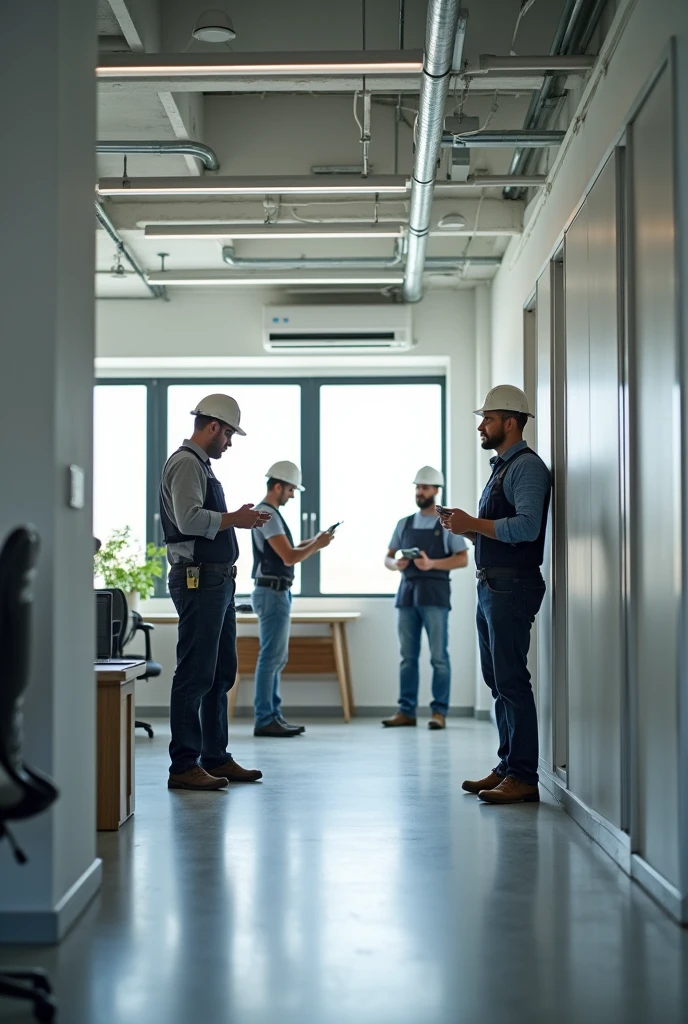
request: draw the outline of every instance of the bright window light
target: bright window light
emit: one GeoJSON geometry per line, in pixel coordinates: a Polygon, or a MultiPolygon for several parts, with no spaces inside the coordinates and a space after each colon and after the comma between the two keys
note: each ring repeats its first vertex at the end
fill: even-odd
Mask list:
{"type": "Polygon", "coordinates": [[[320,395],[320,522],[323,527],[343,519],[335,540],[320,557],[322,594],[394,594],[399,584],[399,575],[386,569],[384,560],[393,531],[399,519],[416,511],[413,480],[419,467],[428,464],[441,468],[443,463],[442,440],[442,389],[438,383],[398,384],[323,384],[320,395]]]}
{"type": "MultiPolygon", "coordinates": [[[[220,460],[213,461],[213,471],[224,487],[228,508],[231,512],[248,502],[257,503],[264,497],[266,486],[265,472],[275,461],[288,460],[301,464],[301,390],[298,384],[249,384],[233,383],[229,385],[201,381],[192,385],[171,385],[168,389],[168,427],[167,452],[171,455],[193,431],[193,418],[189,413],[204,395],[224,391],[232,395],[240,405],[242,425],[248,436],[235,438],[231,447],[220,460]]],[[[253,589],[251,574],[253,559],[250,530],[237,530],[240,552],[237,581],[237,594],[250,594],[253,589]]],[[[300,493],[284,507],[283,514],[292,532],[295,544],[301,537],[300,512],[300,493]]],[[[300,593],[300,573],[298,565],[292,593],[300,593]]]]}
{"type": "Polygon", "coordinates": [[[133,384],[129,385],[97,385],[94,390],[94,493],[93,534],[104,542],[114,530],[130,525],[134,541],[144,550],[146,542],[146,483],[147,389],[145,385],[133,384]],[[132,443],[123,443],[122,426],[124,422],[132,443]]]}

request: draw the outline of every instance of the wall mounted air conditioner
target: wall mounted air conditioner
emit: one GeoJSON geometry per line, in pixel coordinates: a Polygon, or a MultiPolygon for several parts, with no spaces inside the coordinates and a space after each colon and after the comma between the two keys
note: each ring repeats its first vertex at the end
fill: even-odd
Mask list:
{"type": "Polygon", "coordinates": [[[398,352],[408,350],[413,346],[411,311],[410,306],[378,305],[314,305],[304,306],[264,307],[263,332],[263,344],[266,351],[285,353],[317,353],[398,352]]]}

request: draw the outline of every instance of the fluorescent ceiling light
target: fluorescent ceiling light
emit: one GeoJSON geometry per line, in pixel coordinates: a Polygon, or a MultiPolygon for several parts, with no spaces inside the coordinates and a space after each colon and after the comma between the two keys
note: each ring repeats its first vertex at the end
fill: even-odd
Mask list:
{"type": "Polygon", "coordinates": [[[311,52],[287,54],[228,54],[226,58],[218,58],[217,54],[189,54],[143,55],[101,54],[95,75],[100,79],[125,78],[152,79],[156,78],[238,77],[254,77],[307,75],[311,76],[390,75],[420,74],[422,70],[422,55],[415,51],[370,51],[366,53],[337,51],[315,55],[311,52]]]}
{"type": "Polygon", "coordinates": [[[370,238],[395,239],[400,236],[403,227],[399,224],[367,225],[341,224],[285,225],[189,224],[146,225],[144,233],[145,237],[152,238],[205,239],[210,238],[260,240],[272,239],[297,240],[334,239],[359,239],[370,238]]]}
{"type": "Polygon", "coordinates": [[[170,286],[232,286],[236,287],[255,286],[330,285],[399,285],[403,283],[403,272],[349,272],[337,273],[325,272],[319,273],[314,271],[306,274],[296,271],[289,274],[278,272],[242,275],[236,273],[221,271],[193,270],[195,271],[175,271],[156,272],[146,275],[149,283],[170,286]]]}
{"type": "Polygon", "coordinates": [[[470,72],[484,74],[498,72],[512,73],[517,72],[570,73],[584,73],[590,70],[594,65],[596,58],[591,55],[548,55],[544,56],[518,55],[480,55],[479,70],[470,72]]]}
{"type": "Polygon", "coordinates": [[[408,180],[403,176],[382,176],[356,179],[332,176],[327,178],[295,177],[237,178],[204,176],[200,178],[142,178],[136,179],[104,178],[98,182],[97,191],[100,196],[183,196],[266,195],[321,194],[329,195],[348,194],[405,194],[408,188],[408,180]]]}

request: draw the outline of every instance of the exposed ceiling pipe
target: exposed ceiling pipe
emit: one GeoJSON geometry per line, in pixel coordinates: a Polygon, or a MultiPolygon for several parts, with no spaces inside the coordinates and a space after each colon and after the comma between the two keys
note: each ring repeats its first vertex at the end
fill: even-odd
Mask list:
{"type": "MultiPolygon", "coordinates": [[[[431,218],[433,192],[444,122],[445,105],[453,63],[461,63],[463,55],[454,53],[460,14],[459,0],[429,0],[426,31],[426,37],[417,120],[414,163],[411,190],[407,260],[403,288],[403,298],[409,302],[417,302],[423,297],[423,271],[431,218]]],[[[462,20],[467,16],[461,11],[462,20]]]]}
{"type": "Polygon", "coordinates": [[[233,246],[224,246],[222,250],[223,261],[229,266],[235,269],[269,270],[320,269],[386,269],[399,266],[403,260],[403,243],[399,239],[395,245],[394,256],[385,258],[377,257],[281,258],[247,258],[237,257],[233,246]]]}
{"type": "MultiPolygon", "coordinates": [[[[509,130],[479,131],[462,135],[449,132],[442,134],[441,148],[467,147],[472,148],[495,148],[516,146],[529,149],[555,147],[561,145],[565,136],[565,131],[549,130],[551,131],[515,129],[509,130]]],[[[448,117],[448,121],[455,120],[448,117]]]]}
{"type": "Polygon", "coordinates": [[[129,264],[145,285],[152,297],[167,299],[166,288],[149,283],[147,276],[145,272],[134,255],[128,248],[102,206],[98,201],[94,200],[96,216],[98,221],[110,237],[117,247],[117,251],[129,264]]]}
{"type": "MultiPolygon", "coordinates": [[[[561,56],[574,54],[584,50],[583,41],[587,46],[604,6],[599,0],[568,0],[560,19],[550,51],[550,55],[561,56]],[[586,14],[590,15],[584,24],[584,18],[586,14]]],[[[558,112],[560,101],[554,100],[553,94],[556,83],[561,80],[561,76],[553,75],[546,77],[540,89],[533,95],[524,124],[525,129],[536,129],[545,126],[550,120],[553,105],[558,112]]],[[[509,168],[509,174],[517,175],[526,173],[530,166],[532,154],[520,148],[514,155],[509,168]]],[[[517,187],[507,187],[504,191],[505,198],[517,199],[523,196],[525,189],[517,187]]]]}
{"type": "Polygon", "coordinates": [[[214,151],[209,146],[195,141],[179,139],[181,140],[162,140],[158,141],[142,140],[104,140],[96,142],[96,153],[101,154],[146,154],[169,155],[190,155],[202,162],[207,170],[218,171],[220,167],[219,161],[214,151]]]}

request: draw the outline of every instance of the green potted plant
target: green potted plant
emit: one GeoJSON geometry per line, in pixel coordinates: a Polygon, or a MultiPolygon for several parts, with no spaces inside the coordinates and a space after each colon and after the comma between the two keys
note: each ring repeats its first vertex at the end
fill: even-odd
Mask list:
{"type": "Polygon", "coordinates": [[[146,599],[154,593],[155,578],[161,578],[163,574],[163,560],[167,549],[148,543],[144,554],[140,547],[132,537],[132,531],[130,525],[114,530],[94,557],[94,574],[107,588],[118,588],[125,592],[130,610],[137,610],[141,599],[146,599]]]}

